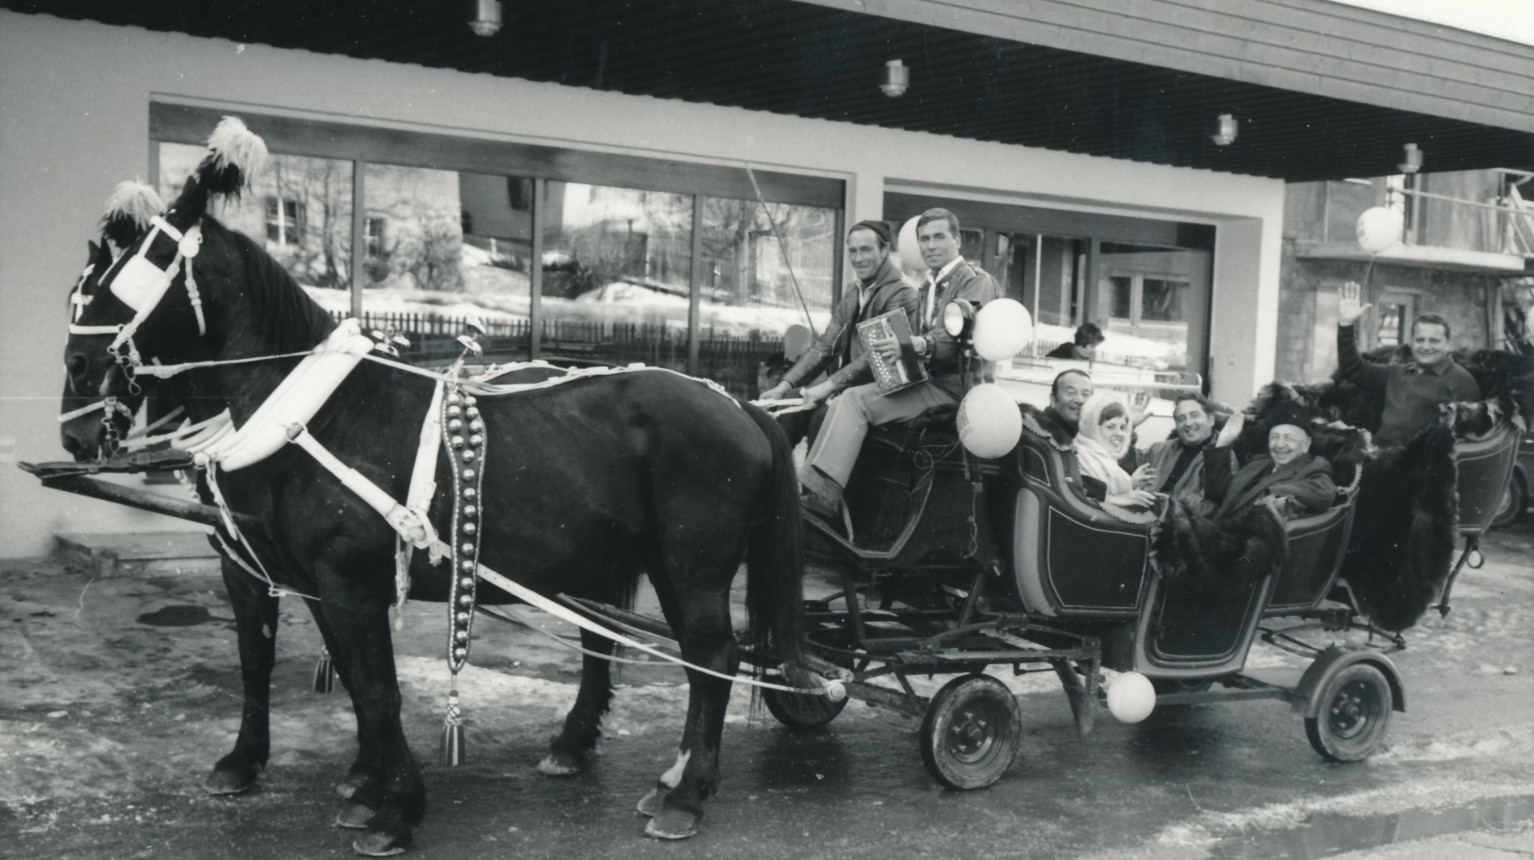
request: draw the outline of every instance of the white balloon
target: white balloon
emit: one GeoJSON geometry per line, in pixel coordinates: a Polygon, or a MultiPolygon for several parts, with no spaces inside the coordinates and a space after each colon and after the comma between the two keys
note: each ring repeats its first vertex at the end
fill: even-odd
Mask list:
{"type": "Polygon", "coordinates": [[[920,273],[926,270],[925,263],[920,252],[919,241],[917,237],[917,217],[912,217],[903,224],[900,230],[897,245],[897,252],[907,271],[915,273],[920,273]]]}
{"type": "Polygon", "coordinates": [[[1016,401],[996,383],[982,383],[971,389],[964,397],[959,407],[956,422],[961,443],[975,456],[985,459],[1002,457],[1016,446],[1022,431],[1021,414],[1016,401]]]}
{"type": "Polygon", "coordinates": [[[1127,672],[1116,677],[1107,686],[1106,693],[1107,703],[1111,714],[1120,721],[1126,723],[1137,723],[1148,717],[1155,708],[1156,696],[1152,683],[1142,674],[1135,672],[1127,672]]]}
{"type": "Polygon", "coordinates": [[[1386,251],[1400,243],[1404,222],[1404,216],[1400,211],[1383,207],[1373,207],[1366,210],[1360,215],[1356,224],[1356,234],[1357,242],[1364,251],[1372,255],[1386,251]]]}
{"type": "Polygon", "coordinates": [[[1022,303],[1010,298],[1000,298],[985,304],[976,314],[973,333],[973,344],[976,352],[983,358],[990,361],[1007,361],[1020,352],[1031,342],[1033,332],[1031,316],[1022,303]]]}

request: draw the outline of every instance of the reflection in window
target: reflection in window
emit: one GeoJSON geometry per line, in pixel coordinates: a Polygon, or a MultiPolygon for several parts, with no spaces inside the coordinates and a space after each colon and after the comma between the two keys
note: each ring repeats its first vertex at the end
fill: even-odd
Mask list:
{"type": "Polygon", "coordinates": [[[1400,303],[1382,302],[1377,305],[1378,311],[1379,324],[1376,335],[1375,346],[1399,346],[1403,341],[1404,306],[1400,303]]]}
{"type": "Polygon", "coordinates": [[[1111,318],[1128,320],[1132,318],[1132,278],[1123,276],[1115,276],[1110,279],[1112,286],[1112,303],[1111,318]]]}
{"type": "Polygon", "coordinates": [[[703,282],[700,286],[699,374],[717,380],[736,393],[755,395],[757,366],[783,352],[783,337],[791,326],[806,326],[806,306],[817,332],[829,323],[834,267],[837,260],[836,209],[780,204],[762,205],[759,201],[706,197],[701,199],[702,217],[703,282]]]}
{"type": "Polygon", "coordinates": [[[1140,319],[1146,321],[1184,322],[1183,307],[1183,298],[1188,282],[1146,277],[1143,281],[1143,286],[1140,319]]]}
{"type": "Polygon", "coordinates": [[[525,358],[529,347],[529,268],[531,215],[513,210],[507,198],[507,177],[394,165],[368,164],[365,169],[366,213],[363,224],[366,251],[363,305],[365,326],[403,334],[412,344],[401,354],[413,361],[439,363],[452,360],[461,350],[455,338],[466,333],[470,319],[485,325],[487,333],[480,343],[498,360],[525,358]]]}
{"type": "MultiPolygon", "coordinates": [[[[349,307],[352,189],[350,161],[273,154],[265,170],[253,179],[249,190],[237,200],[222,199],[213,213],[227,226],[243,233],[262,245],[301,285],[328,307],[349,307]]],[[[167,200],[174,199],[205,153],[204,147],[161,142],[159,146],[159,188],[167,200]]]]}
{"type": "Polygon", "coordinates": [[[541,342],[543,351],[551,355],[592,358],[622,364],[638,362],[681,370],[686,369],[692,218],[692,201],[689,195],[550,181],[540,205],[547,215],[544,237],[541,342]]]}
{"type": "Polygon", "coordinates": [[[282,246],[300,244],[302,237],[302,210],[297,199],[272,197],[267,197],[267,208],[266,227],[267,239],[270,244],[282,246]]]}

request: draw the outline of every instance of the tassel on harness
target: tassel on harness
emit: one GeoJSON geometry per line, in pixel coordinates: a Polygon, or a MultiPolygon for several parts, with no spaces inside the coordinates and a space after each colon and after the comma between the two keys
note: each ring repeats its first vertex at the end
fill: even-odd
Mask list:
{"type": "Polygon", "coordinates": [[[321,655],[318,659],[314,672],[313,685],[313,692],[317,694],[329,694],[333,692],[335,674],[332,660],[327,648],[322,647],[321,655]]]}

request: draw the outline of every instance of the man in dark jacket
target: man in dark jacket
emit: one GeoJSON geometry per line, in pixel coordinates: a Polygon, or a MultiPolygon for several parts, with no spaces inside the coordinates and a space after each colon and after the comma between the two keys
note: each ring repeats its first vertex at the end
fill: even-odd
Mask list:
{"type": "MultiPolygon", "coordinates": [[[[1235,457],[1228,447],[1217,447],[1205,454],[1204,495],[1206,510],[1217,520],[1226,519],[1255,503],[1268,503],[1287,519],[1324,512],[1336,501],[1337,490],[1327,459],[1309,454],[1311,442],[1308,419],[1297,406],[1288,403],[1270,415],[1269,456],[1257,458],[1235,471],[1235,457]]],[[[1239,413],[1228,422],[1219,442],[1233,441],[1240,432],[1242,417],[1239,413]]]]}
{"type": "Polygon", "coordinates": [[[831,321],[826,329],[784,375],[779,383],[760,395],[763,400],[782,399],[789,391],[829,369],[830,373],[823,381],[803,388],[802,395],[809,404],[817,403],[854,385],[872,381],[868,357],[855,329],[858,323],[894,310],[904,311],[913,331],[917,331],[919,300],[918,292],[903,280],[897,260],[891,253],[890,228],[884,221],[861,221],[850,229],[845,240],[848,259],[858,279],[856,289],[846,290],[833,308],[831,321]]]}
{"type": "Polygon", "coordinates": [[[1405,445],[1424,427],[1438,419],[1438,405],[1442,403],[1481,400],[1481,392],[1473,376],[1453,360],[1450,350],[1451,331],[1448,321],[1436,314],[1420,314],[1412,325],[1411,360],[1403,364],[1374,364],[1361,359],[1357,345],[1356,322],[1371,305],[1361,303],[1359,284],[1350,282],[1340,287],[1337,338],[1340,374],[1362,388],[1383,390],[1385,403],[1375,441],[1383,446],[1405,445]]]}
{"type": "MultiPolygon", "coordinates": [[[[970,265],[960,254],[960,229],[957,217],[945,209],[929,209],[917,219],[917,237],[929,276],[920,293],[921,307],[918,325],[913,326],[912,346],[922,358],[929,374],[928,381],[885,395],[875,383],[853,386],[829,402],[827,417],[800,473],[804,505],[814,513],[830,516],[839,510],[842,491],[848,481],[869,427],[915,418],[931,407],[956,405],[964,390],[959,342],[942,327],[943,308],[960,298],[977,307],[1001,295],[995,281],[983,270],[970,265]]],[[[873,346],[892,359],[900,352],[899,344],[882,342],[873,346]]],[[[980,381],[983,370],[978,358],[971,369],[972,382],[980,381]]]]}
{"type": "Polygon", "coordinates": [[[1202,494],[1205,452],[1214,445],[1213,416],[1210,402],[1197,392],[1183,392],[1174,400],[1173,417],[1177,438],[1154,443],[1150,448],[1145,459],[1151,483],[1144,488],[1174,496],[1187,494],[1197,496],[1202,494]]]}

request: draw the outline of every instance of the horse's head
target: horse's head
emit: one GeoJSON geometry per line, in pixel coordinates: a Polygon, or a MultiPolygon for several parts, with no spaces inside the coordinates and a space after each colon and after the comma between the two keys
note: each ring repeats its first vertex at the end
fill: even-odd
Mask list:
{"type": "MultiPolygon", "coordinates": [[[[115,238],[128,241],[120,257],[88,272],[76,289],[65,359],[67,375],[65,417],[81,407],[68,405],[71,396],[112,404],[112,417],[103,423],[100,415],[78,415],[64,422],[64,445],[78,460],[91,456],[113,435],[115,422],[127,423],[143,397],[137,376],[152,373],[150,365],[206,359],[216,352],[220,333],[209,325],[217,312],[216,301],[205,301],[193,264],[202,250],[201,224],[210,195],[237,195],[266,157],[265,145],[235,118],[225,118],[210,137],[208,153],[172,207],[161,216],[158,205],[135,207],[133,234],[121,230],[115,238]]],[[[203,267],[204,283],[218,280],[217,267],[203,267]]]]}
{"type": "MultiPolygon", "coordinates": [[[[119,438],[128,430],[135,407],[114,398],[109,392],[114,389],[119,369],[113,362],[90,362],[85,349],[66,353],[66,378],[63,391],[60,420],[62,445],[79,461],[96,455],[107,439],[119,438]]],[[[71,329],[78,324],[87,306],[96,295],[101,278],[114,263],[113,253],[105,232],[100,243],[89,241],[87,264],[70,292],[69,309],[71,329]]],[[[96,351],[105,356],[105,339],[96,351]]],[[[108,218],[113,216],[109,207],[108,218]]]]}

